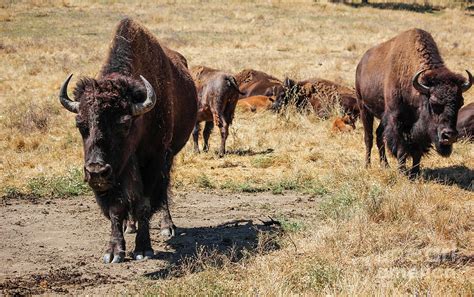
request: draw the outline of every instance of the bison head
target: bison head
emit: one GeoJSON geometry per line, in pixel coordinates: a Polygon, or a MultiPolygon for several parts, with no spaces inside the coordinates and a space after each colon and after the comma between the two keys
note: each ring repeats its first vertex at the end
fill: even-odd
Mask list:
{"type": "Polygon", "coordinates": [[[74,91],[74,101],[67,96],[67,87],[72,75],[72,73],[62,85],[60,90],[59,99],[64,108],[76,114],[76,125],[83,139],[84,153],[84,165],[85,179],[94,191],[103,192],[115,186],[117,177],[127,163],[138,137],[133,135],[136,130],[134,126],[135,119],[141,115],[152,110],[156,102],[156,98],[153,88],[145,78],[141,77],[144,87],[139,81],[129,77],[118,75],[114,77],[104,78],[97,80],[89,78],[82,79],[77,85],[74,91]]]}
{"type": "Polygon", "coordinates": [[[413,87],[420,93],[424,95],[420,114],[424,127],[428,132],[430,138],[439,154],[443,156],[449,156],[452,151],[452,144],[457,141],[458,133],[456,129],[457,117],[458,112],[464,102],[462,93],[466,91],[471,87],[473,80],[471,73],[466,70],[468,74],[468,79],[467,83],[462,76],[454,74],[446,69],[435,69],[425,73],[424,70],[417,72],[412,79],[413,87]],[[422,81],[421,83],[420,75],[424,73],[422,81]]]}
{"type": "Polygon", "coordinates": [[[272,111],[279,112],[291,102],[294,98],[298,96],[299,91],[298,86],[294,80],[287,78],[283,81],[283,85],[281,88],[277,88],[273,89],[275,98],[273,103],[270,108],[272,111]]]}

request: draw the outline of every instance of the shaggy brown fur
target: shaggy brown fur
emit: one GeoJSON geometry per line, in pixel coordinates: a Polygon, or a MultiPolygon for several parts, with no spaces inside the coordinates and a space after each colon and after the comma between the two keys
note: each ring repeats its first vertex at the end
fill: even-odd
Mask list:
{"type": "Polygon", "coordinates": [[[240,95],[239,98],[245,98],[258,95],[267,96],[271,97],[279,93],[282,88],[282,82],[278,79],[272,76],[261,71],[250,69],[245,69],[235,75],[239,88],[244,94],[240,95]]]}
{"type": "Polygon", "coordinates": [[[332,110],[338,105],[341,107],[341,114],[350,116],[352,122],[355,123],[359,114],[359,110],[355,93],[355,90],[330,81],[318,78],[313,78],[298,82],[286,78],[283,85],[283,89],[276,95],[276,99],[271,108],[277,112],[289,104],[295,104],[299,110],[305,109],[309,103],[316,114],[320,117],[325,118],[329,117],[332,110]]]}
{"type": "Polygon", "coordinates": [[[457,127],[457,129],[459,133],[459,137],[474,141],[474,103],[471,103],[461,108],[458,114],[457,127]]]}
{"type": "Polygon", "coordinates": [[[204,144],[203,150],[208,152],[209,146],[209,137],[214,125],[216,125],[220,128],[221,136],[221,144],[218,156],[222,157],[225,153],[225,143],[228,136],[228,131],[229,127],[232,123],[239,94],[241,93],[235,79],[232,75],[219,70],[203,66],[196,66],[191,68],[191,72],[196,84],[198,95],[198,114],[197,119],[193,133],[194,147],[195,151],[199,153],[199,147],[198,143],[200,127],[200,122],[205,121],[205,127],[203,132],[204,144]]]}
{"type": "Polygon", "coordinates": [[[373,122],[374,116],[382,120],[377,131],[377,142],[381,162],[387,164],[385,153],[383,136],[391,152],[397,157],[400,169],[404,170],[407,157],[413,157],[413,166],[409,172],[410,176],[418,175],[420,162],[422,155],[428,152],[433,142],[437,151],[443,156],[449,156],[452,150],[452,144],[456,139],[456,121],[457,113],[463,102],[462,92],[465,81],[463,77],[450,71],[444,64],[436,44],[432,37],[428,32],[418,29],[412,29],[398,35],[394,38],[368,50],[361,60],[357,68],[356,79],[356,88],[361,111],[361,118],[365,131],[366,157],[366,164],[369,165],[373,138],[373,122]],[[417,90],[412,80],[415,74],[421,70],[425,70],[418,80],[430,90],[417,90]]]}
{"type": "Polygon", "coordinates": [[[266,96],[251,96],[253,97],[244,98],[240,99],[237,103],[237,107],[245,111],[254,112],[265,110],[269,109],[273,101],[274,101],[273,98],[266,96]]]}
{"type": "Polygon", "coordinates": [[[85,78],[78,83],[74,91],[75,100],[80,103],[76,121],[84,143],[86,178],[95,193],[96,199],[104,214],[112,223],[111,238],[104,259],[106,263],[123,261],[125,254],[125,243],[123,235],[123,223],[128,218],[138,222],[138,227],[134,255],[136,259],[153,256],[149,232],[149,222],[153,213],[159,209],[163,209],[164,214],[161,226],[164,233],[170,235],[174,234],[174,227],[168,208],[168,190],[171,168],[174,156],[182,149],[189,137],[196,119],[197,105],[197,94],[192,78],[188,72],[186,60],[180,54],[161,45],[152,33],[135,21],[127,18],[120,21],[114,33],[108,56],[97,79],[85,78]],[[132,105],[145,100],[146,94],[140,75],[146,78],[153,88],[157,99],[153,108],[145,114],[132,115],[132,105]]]}

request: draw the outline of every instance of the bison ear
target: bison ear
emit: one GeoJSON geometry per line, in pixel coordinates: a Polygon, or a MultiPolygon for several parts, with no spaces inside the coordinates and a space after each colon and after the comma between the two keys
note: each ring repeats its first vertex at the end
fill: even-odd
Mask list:
{"type": "Polygon", "coordinates": [[[268,97],[268,99],[270,102],[274,102],[276,100],[274,98],[270,97],[268,97]]]}

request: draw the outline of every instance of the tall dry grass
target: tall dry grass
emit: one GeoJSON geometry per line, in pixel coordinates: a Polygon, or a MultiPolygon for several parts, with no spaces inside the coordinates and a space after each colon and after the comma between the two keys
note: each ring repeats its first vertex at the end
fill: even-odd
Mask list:
{"type": "MultiPolygon", "coordinates": [[[[279,116],[269,113],[237,113],[227,145],[230,153],[220,160],[214,152],[220,139],[216,132],[211,139],[211,153],[195,155],[190,144],[177,156],[174,172],[174,189],[180,191],[253,192],[268,191],[285,196],[286,191],[299,191],[317,199],[318,216],[297,218],[299,223],[274,239],[281,248],[270,252],[262,248],[237,261],[225,255],[204,251],[186,265],[178,267],[179,277],[156,281],[142,289],[131,289],[130,293],[197,294],[207,295],[222,294],[265,295],[312,294],[374,295],[397,294],[472,295],[473,215],[473,184],[474,152],[471,143],[457,143],[453,155],[445,160],[434,153],[422,160],[425,175],[412,183],[394,169],[364,168],[363,134],[359,124],[355,133],[335,134],[330,132],[331,122],[291,112],[279,116]]],[[[355,68],[361,56],[368,48],[409,28],[419,27],[432,32],[448,65],[458,73],[474,65],[474,21],[464,11],[447,9],[435,13],[383,10],[370,7],[359,8],[325,3],[272,1],[250,2],[233,1],[221,2],[176,1],[150,2],[100,1],[49,1],[19,2],[14,1],[1,4],[0,74],[0,186],[2,193],[25,192],[47,185],[48,192],[82,193],[71,179],[82,165],[82,146],[72,115],[60,107],[57,98],[58,89],[67,74],[95,76],[98,72],[116,22],[125,15],[139,19],[165,43],[184,54],[191,65],[202,64],[235,72],[245,68],[259,69],[282,78],[286,76],[301,79],[317,76],[353,86],[355,68]],[[55,184],[62,176],[74,189],[55,184]]],[[[474,101],[473,90],[464,95],[466,103],[474,101]]]]}

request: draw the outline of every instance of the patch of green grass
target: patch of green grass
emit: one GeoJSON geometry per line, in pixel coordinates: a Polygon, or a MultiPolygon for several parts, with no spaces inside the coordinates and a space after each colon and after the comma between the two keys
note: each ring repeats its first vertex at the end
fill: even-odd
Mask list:
{"type": "Polygon", "coordinates": [[[228,190],[234,192],[253,193],[264,192],[269,190],[269,188],[261,185],[257,185],[246,182],[239,183],[228,180],[227,180],[221,185],[221,189],[228,190]]]}
{"type": "Polygon", "coordinates": [[[269,188],[273,194],[282,194],[284,190],[295,190],[299,188],[300,186],[297,179],[289,179],[284,178],[279,180],[275,182],[270,182],[269,187],[269,188]]]}
{"type": "Polygon", "coordinates": [[[267,168],[271,167],[274,163],[274,157],[272,156],[258,156],[258,157],[251,159],[251,165],[256,168],[267,168]]]}
{"type": "Polygon", "coordinates": [[[356,207],[357,197],[357,190],[348,185],[344,185],[339,189],[335,192],[329,194],[324,197],[326,198],[322,200],[319,207],[321,213],[324,218],[337,219],[342,219],[346,218],[350,216],[351,212],[355,211],[356,207]]]}
{"type": "Polygon", "coordinates": [[[27,188],[30,193],[36,196],[41,197],[65,197],[82,195],[88,193],[90,190],[88,186],[83,182],[83,178],[82,173],[79,169],[75,168],[69,170],[65,176],[56,176],[50,177],[42,176],[30,179],[27,183],[27,188]]]}
{"type": "Polygon", "coordinates": [[[2,197],[18,197],[22,195],[23,194],[21,190],[20,189],[13,186],[8,186],[3,189],[2,190],[2,197]]]}
{"type": "Polygon", "coordinates": [[[298,232],[303,231],[307,228],[306,227],[304,223],[300,221],[290,220],[283,218],[279,218],[278,220],[280,223],[282,228],[285,232],[294,233],[298,232]]]}
{"type": "Polygon", "coordinates": [[[318,258],[312,258],[302,265],[291,274],[290,274],[286,280],[286,285],[289,286],[292,291],[306,292],[305,296],[308,292],[321,293],[326,289],[333,291],[337,288],[337,280],[342,276],[342,271],[325,260],[318,258]]]}
{"type": "Polygon", "coordinates": [[[327,287],[334,288],[337,280],[341,273],[338,269],[332,266],[327,263],[320,261],[318,261],[311,266],[306,273],[307,277],[307,287],[319,291],[327,287]]]}
{"type": "Polygon", "coordinates": [[[214,186],[210,179],[206,174],[201,174],[203,175],[199,175],[197,179],[197,183],[200,188],[209,189],[214,189],[214,186]]]}

